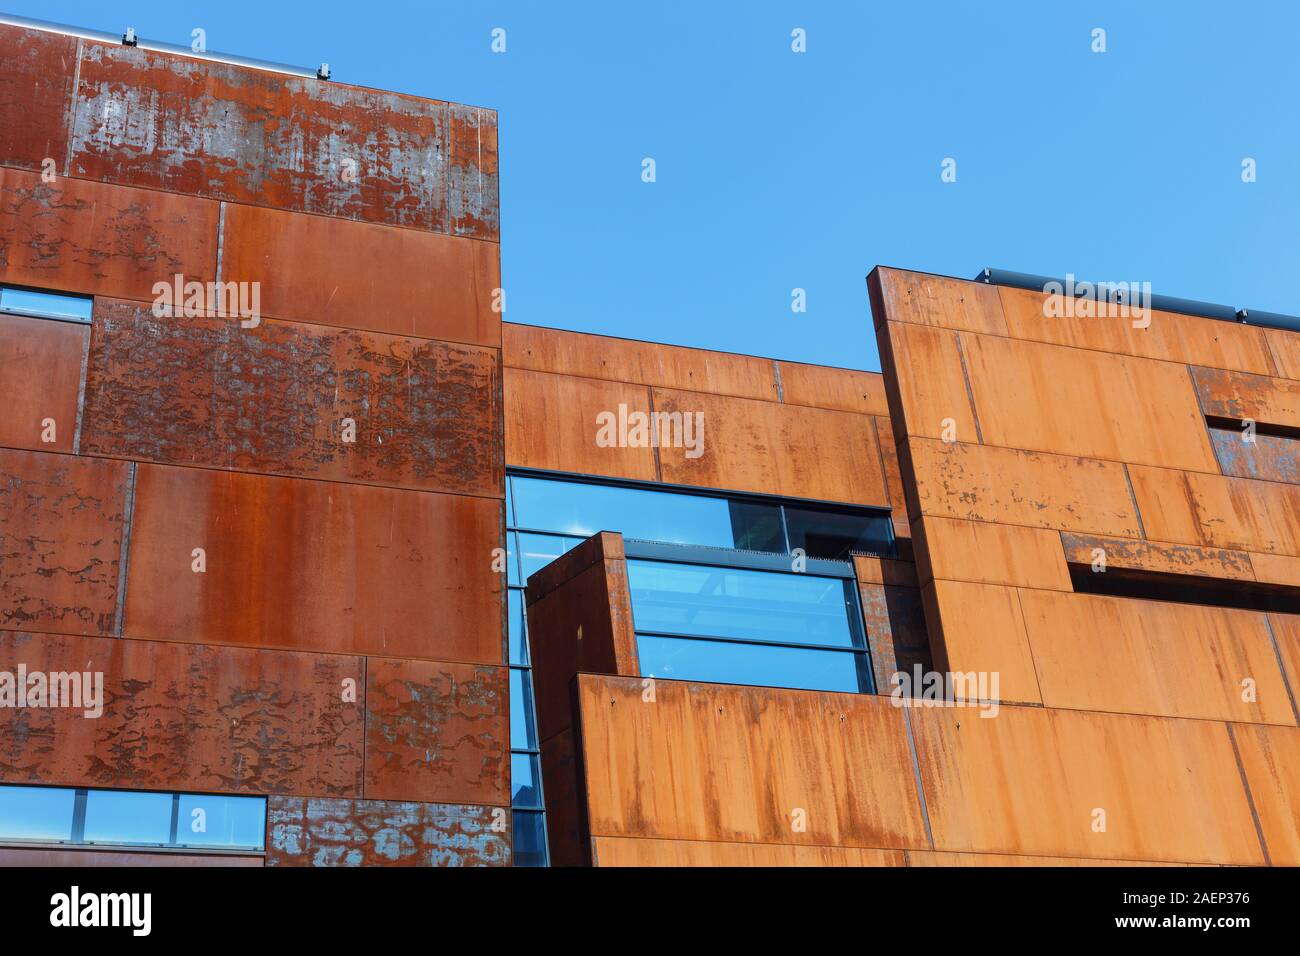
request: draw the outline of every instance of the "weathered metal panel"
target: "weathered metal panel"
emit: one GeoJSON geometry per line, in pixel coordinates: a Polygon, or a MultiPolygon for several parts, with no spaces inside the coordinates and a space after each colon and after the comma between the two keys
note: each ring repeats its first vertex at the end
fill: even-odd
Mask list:
{"type": "Polygon", "coordinates": [[[1242,767],[1272,866],[1300,866],[1300,729],[1277,727],[1233,725],[1232,730],[1241,760],[1242,767]]]}
{"type": "Polygon", "coordinates": [[[1168,866],[1183,867],[1201,865],[1179,863],[1049,856],[1033,856],[960,852],[912,851],[906,853],[908,866],[915,867],[1114,867],[1163,867],[1168,866]]]}
{"type": "Polygon", "coordinates": [[[1300,484],[1300,440],[1278,436],[1253,434],[1248,441],[1243,439],[1244,433],[1240,430],[1211,427],[1209,432],[1222,473],[1230,476],[1300,484]]]}
{"type": "Polygon", "coordinates": [[[877,694],[891,695],[895,688],[893,676],[900,671],[911,676],[918,665],[924,673],[933,670],[933,662],[920,592],[916,587],[892,586],[860,580],[858,584],[877,694]]]}
{"type": "Polygon", "coordinates": [[[497,222],[495,113],[454,109],[451,104],[134,48],[84,42],[71,136],[72,175],[188,194],[494,240],[498,238],[497,222]]]}
{"type": "MultiPolygon", "coordinates": [[[[1026,632],[1022,610],[1016,589],[998,585],[936,579],[922,589],[922,598],[926,605],[926,618],[932,630],[935,670],[946,673],[987,674],[985,695],[991,699],[1037,704],[1042,702],[1033,656],[1026,632]],[[992,674],[998,674],[998,685],[995,689],[991,682],[992,674]]],[[[982,696],[978,685],[965,696],[982,696]]]]}
{"type": "Polygon", "coordinates": [[[1069,591],[1073,590],[1060,536],[1051,530],[930,516],[919,523],[920,530],[917,536],[917,565],[921,584],[933,578],[1069,591]]]}
{"type": "Polygon", "coordinates": [[[896,539],[910,539],[911,534],[905,488],[902,477],[901,465],[891,419],[877,416],[873,418],[882,465],[896,539]]]}
{"type": "Polygon", "coordinates": [[[267,866],[505,866],[510,864],[509,812],[501,808],[473,806],[290,797],[272,797],[268,802],[267,866]]]}
{"type": "Polygon", "coordinates": [[[873,320],[878,329],[883,322],[902,322],[999,335],[1008,335],[998,288],[987,284],[894,269],[877,267],[869,278],[869,282],[878,285],[880,309],[873,306],[873,320]]]}
{"type": "Polygon", "coordinates": [[[99,849],[47,849],[7,847],[0,846],[0,867],[261,867],[265,864],[261,855],[152,853],[135,848],[118,851],[99,849]]]}
{"type": "Polygon", "coordinates": [[[501,547],[502,508],[499,500],[348,484],[142,464],[138,468],[124,630],[129,637],[491,663],[503,662],[501,575],[494,567],[493,549],[501,547]],[[205,571],[192,571],[195,548],[204,548],[205,571]]]}
{"type": "Polygon", "coordinates": [[[273,320],[245,329],[237,317],[159,318],[141,303],[99,299],[95,305],[95,322],[88,364],[82,452],[170,463],[491,496],[502,495],[502,450],[498,421],[498,358],[495,350],[273,320]]]}
{"type": "Polygon", "coordinates": [[[1230,477],[1139,466],[1129,466],[1132,484],[1148,538],[1161,541],[1247,551],[1300,555],[1300,487],[1277,482],[1230,477]]]}
{"type": "Polygon", "coordinates": [[[4,281],[83,294],[112,295],[152,301],[154,282],[171,281],[175,273],[205,283],[215,276],[219,204],[202,200],[61,177],[55,183],[45,184],[38,173],[0,168],[0,275],[4,281]]]}
{"type": "Polygon", "coordinates": [[[235,204],[226,206],[222,252],[222,277],[224,281],[258,283],[263,315],[494,347],[501,346],[501,314],[494,293],[501,286],[498,244],[380,225],[235,204]]]}
{"type": "Polygon", "coordinates": [[[509,806],[509,791],[508,668],[439,662],[371,658],[367,660],[365,798],[375,800],[409,800],[470,803],[509,806]]]}
{"type": "Polygon", "coordinates": [[[62,175],[66,159],[69,117],[78,40],[71,36],[7,25],[0,25],[0,161],[7,165],[44,169],[62,175]]]}
{"type": "Polygon", "coordinates": [[[902,421],[908,436],[919,436],[971,443],[981,441],[964,367],[959,336],[951,330],[921,325],[890,323],[880,334],[889,338],[885,351],[894,365],[903,415],[902,421]]]}
{"type": "Polygon", "coordinates": [[[75,634],[112,634],[115,626],[123,526],[128,500],[131,466],[126,462],[77,458],[61,454],[0,450],[0,601],[0,628],[41,630],[75,634]]]}
{"type": "Polygon", "coordinates": [[[1241,420],[1249,418],[1257,423],[1295,428],[1300,427],[1300,383],[1291,379],[1241,373],[1209,368],[1192,368],[1192,375],[1206,416],[1241,420]]]}
{"type": "Polygon", "coordinates": [[[0,408],[5,409],[0,421],[0,445],[46,451],[73,451],[79,405],[81,364],[90,329],[80,324],[4,315],[0,319],[0,408]],[[52,434],[46,421],[53,421],[52,434]]]}
{"type": "MultiPolygon", "coordinates": [[[[1255,580],[1251,556],[1243,552],[1178,544],[1108,538],[1089,535],[1062,533],[1060,537],[1065,559],[1071,563],[1092,566],[1097,560],[1096,550],[1102,550],[1106,568],[1133,569],[1162,573],[1181,574],[1245,581],[1255,580]]],[[[1023,586],[1034,586],[1024,582],[1023,586]]]]}
{"type": "Polygon", "coordinates": [[[594,840],[593,851],[595,865],[606,867],[900,867],[904,865],[904,851],[848,847],[810,846],[671,840],[656,840],[610,837],[599,837],[594,840]]]}
{"type": "Polygon", "coordinates": [[[882,374],[878,373],[787,362],[778,362],[783,401],[790,404],[854,412],[887,417],[888,411],[882,374]]]}
{"type": "Polygon", "coordinates": [[[292,653],[162,642],[0,632],[0,668],[14,673],[20,663],[31,671],[103,673],[103,713],[89,718],[83,709],[45,707],[8,710],[6,734],[0,735],[0,777],[7,782],[269,794],[359,795],[362,780],[363,660],[357,657],[292,653]]]}

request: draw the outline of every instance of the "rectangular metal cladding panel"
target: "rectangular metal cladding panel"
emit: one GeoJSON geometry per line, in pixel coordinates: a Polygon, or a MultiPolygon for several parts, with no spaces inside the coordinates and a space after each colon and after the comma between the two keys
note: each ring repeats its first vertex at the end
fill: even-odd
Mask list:
{"type": "Polygon", "coordinates": [[[503,323],[504,361],[508,367],[644,385],[689,389],[718,394],[776,401],[778,397],[773,361],[756,357],[637,341],[510,323],[503,323]]]}
{"type": "Polygon", "coordinates": [[[939,672],[963,675],[964,686],[956,695],[964,698],[1038,703],[1042,700],[1020,602],[1015,588],[939,579],[921,589],[932,634],[935,668],[939,672]]]}
{"type": "Polygon", "coordinates": [[[996,287],[1001,300],[1008,330],[1014,338],[1177,362],[1265,374],[1271,374],[1272,365],[1262,329],[1204,317],[1151,310],[1149,325],[1142,327],[1145,317],[1138,315],[1118,315],[1100,316],[1049,314],[1048,297],[1037,292],[1002,286],[996,287]]]}
{"type": "Polygon", "coordinates": [[[915,787],[903,710],[881,697],[655,680],[651,699],[638,678],[579,675],[578,689],[591,835],[618,836],[731,842],[903,848],[928,846],[921,807],[915,787]]]}
{"type": "Polygon", "coordinates": [[[407,96],[88,40],[83,42],[71,138],[71,175],[213,198],[494,240],[498,239],[496,120],[493,112],[407,96]]]}
{"type": "Polygon", "coordinates": [[[1248,551],[1300,555],[1300,486],[1251,479],[1227,477],[1140,466],[1129,466],[1132,484],[1148,538],[1162,541],[1248,551]]]}
{"type": "Polygon", "coordinates": [[[8,165],[48,169],[62,174],[66,160],[69,115],[78,41],[76,37],[0,24],[0,161],[8,165]]]}
{"type": "Polygon", "coordinates": [[[0,314],[0,407],[5,410],[0,420],[0,445],[46,451],[72,451],[77,428],[81,370],[89,329],[78,324],[0,314]]]}
{"type": "Polygon", "coordinates": [[[1022,590],[1019,595],[1045,706],[1082,710],[1295,725],[1296,720],[1263,612],[1091,595],[1022,590]]]}
{"type": "Polygon", "coordinates": [[[112,295],[153,301],[155,282],[170,281],[176,273],[203,283],[215,278],[219,204],[191,198],[60,177],[55,183],[44,183],[38,173],[0,168],[0,280],[82,294],[112,295]]]}
{"type": "Polygon", "coordinates": [[[850,847],[815,846],[599,837],[593,841],[595,865],[607,867],[892,867],[904,865],[904,851],[850,847]]]}
{"type": "Polygon", "coordinates": [[[1101,558],[1105,568],[1141,570],[1167,574],[1179,574],[1245,581],[1256,580],[1251,556],[1245,552],[1148,541],[1139,541],[1062,533],[1060,537],[1066,559],[1073,564],[1093,567],[1101,558]]]}
{"type": "Polygon", "coordinates": [[[873,289],[873,317],[877,328],[884,322],[901,322],[992,334],[1006,335],[1007,331],[997,287],[988,284],[881,267],[874,270],[869,279],[869,285],[878,286],[878,291],[873,289]]]}
{"type": "Polygon", "coordinates": [[[1300,380],[1300,334],[1286,330],[1274,329],[1263,329],[1273,360],[1274,374],[1294,380],[1300,380]]]}
{"type": "Polygon", "coordinates": [[[1300,440],[1272,435],[1248,434],[1243,429],[1211,427],[1209,433],[1221,471],[1230,476],[1282,482],[1290,484],[1300,484],[1300,440]]]}
{"type": "MultiPolygon", "coordinates": [[[[915,680],[915,669],[919,666],[922,673],[933,670],[933,660],[920,591],[914,587],[888,585],[861,580],[859,572],[859,591],[863,617],[867,632],[877,693],[887,695],[902,685],[896,682],[896,675],[902,672],[915,680]]],[[[913,694],[919,693],[919,688],[911,684],[913,694]]]]}
{"type": "Polygon", "coordinates": [[[929,516],[920,523],[917,552],[918,571],[921,583],[939,579],[989,584],[1000,584],[1068,591],[1073,590],[1059,534],[1050,530],[929,516]]]}
{"type": "Polygon", "coordinates": [[[363,659],[336,655],[301,654],[185,644],[0,632],[0,669],[14,672],[21,663],[31,672],[103,675],[102,715],[87,717],[85,708],[47,707],[6,711],[7,732],[0,736],[0,775],[6,782],[268,794],[360,795],[362,764],[363,659]]]}
{"type": "Polygon", "coordinates": [[[1218,722],[1006,706],[988,720],[967,709],[922,709],[912,711],[915,740],[935,849],[1104,859],[1260,865],[1264,860],[1227,728],[1218,722]]]}
{"type": "Polygon", "coordinates": [[[1257,423],[1300,428],[1300,382],[1288,379],[1226,371],[1210,368],[1192,368],[1192,374],[1205,416],[1239,420],[1250,419],[1257,423]]]}
{"type": "Polygon", "coordinates": [[[896,537],[910,539],[911,535],[905,489],[903,483],[899,457],[891,421],[888,417],[875,416],[873,420],[880,451],[887,493],[896,537]]]}
{"type": "Polygon", "coordinates": [[[1218,468],[1185,365],[986,336],[968,335],[962,337],[977,413],[985,443],[1007,447],[1216,472],[1218,468]]]}
{"type": "Polygon", "coordinates": [[[370,799],[463,802],[509,806],[508,670],[502,667],[424,661],[371,658],[367,660],[365,782],[365,796],[370,799]]]}
{"type": "Polygon", "coordinates": [[[1271,863],[1276,866],[1300,866],[1300,730],[1293,728],[1233,725],[1232,730],[1271,863]]]}
{"type": "MultiPolygon", "coordinates": [[[[783,401],[788,404],[846,411],[885,417],[889,415],[882,374],[878,373],[787,362],[778,362],[783,401]]],[[[713,393],[717,390],[704,389],[713,393]]]]}
{"type": "Polygon", "coordinates": [[[491,499],[143,464],[138,468],[124,628],[125,636],[332,652],[502,663],[501,574],[493,569],[493,549],[501,547],[501,502],[491,499]],[[192,570],[201,556],[204,571],[192,570]]]}
{"type": "Polygon", "coordinates": [[[891,363],[897,381],[903,421],[908,435],[976,443],[981,441],[972,403],[958,334],[947,329],[891,322],[882,335],[888,334],[888,344],[883,343],[887,360],[891,363]]]}
{"type": "Polygon", "coordinates": [[[130,463],[0,449],[0,611],[0,628],[105,635],[114,633],[124,519],[128,507],[131,467],[130,463]]]}
{"type": "MultiPolygon", "coordinates": [[[[1269,623],[1293,697],[1300,691],[1300,615],[1270,613],[1269,623]]],[[[1291,580],[1300,580],[1300,576],[1291,580]]]]}
{"type": "Polygon", "coordinates": [[[956,852],[916,851],[906,852],[907,865],[911,867],[1112,867],[1116,866],[1133,867],[1196,866],[1201,864],[1188,864],[1144,861],[1096,859],[1049,856],[1034,856],[956,852]]]}
{"type": "Polygon", "coordinates": [[[253,206],[229,204],[225,207],[222,246],[222,281],[258,284],[261,310],[265,316],[495,347],[501,346],[501,315],[496,290],[501,286],[499,248],[496,243],[253,206]]]}
{"type": "Polygon", "coordinates": [[[664,482],[885,507],[890,505],[872,416],[691,392],[654,389],[652,399],[655,412],[682,417],[680,440],[673,446],[661,443],[658,454],[664,482]],[[687,436],[686,416],[693,416],[693,431],[687,436]]]}
{"type": "Polygon", "coordinates": [[[909,443],[922,514],[964,519],[1134,538],[1142,536],[1122,463],[924,439],[914,439],[909,443]]]}
{"type": "Polygon", "coordinates": [[[655,481],[657,476],[655,449],[647,443],[629,440],[635,437],[630,427],[622,434],[618,425],[623,422],[633,423],[650,412],[649,390],[644,386],[508,368],[504,372],[506,461],[508,465],[613,477],[655,481]],[[611,426],[602,433],[602,422],[608,421],[611,426]]]}
{"type": "Polygon", "coordinates": [[[499,807],[313,798],[287,796],[270,798],[267,807],[267,866],[506,866],[510,864],[509,812],[499,807]]]}
{"type": "Polygon", "coordinates": [[[498,359],[495,350],[271,320],[245,329],[236,317],[156,317],[147,305],[121,300],[97,300],[87,376],[82,452],[161,462],[489,496],[502,495],[498,396],[498,359]]]}

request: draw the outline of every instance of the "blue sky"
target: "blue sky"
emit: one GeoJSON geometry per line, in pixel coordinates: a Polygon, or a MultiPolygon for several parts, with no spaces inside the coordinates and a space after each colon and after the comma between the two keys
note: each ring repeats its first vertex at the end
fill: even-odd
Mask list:
{"type": "Polygon", "coordinates": [[[1294,44],[1300,13],[1294,4],[958,2],[664,2],[322,2],[0,0],[9,13],[188,44],[193,27],[205,28],[210,49],[310,66],[329,61],[336,80],[495,108],[500,114],[503,273],[509,320],[848,367],[879,369],[863,277],[878,263],[969,278],[985,265],[1051,275],[1150,282],[1155,293],[1300,314],[1300,128],[1294,103],[1300,75],[1294,44]],[[806,30],[807,53],[791,52],[791,30],[806,30]],[[793,288],[806,289],[807,312],[791,312],[793,288]],[[941,182],[943,159],[956,159],[957,182],[941,182]],[[655,158],[657,182],[641,182],[644,157],[655,158]],[[1106,29],[1106,53],[1092,53],[1092,30],[1106,29]],[[1256,160],[1257,182],[1242,183],[1242,160],[1256,160]],[[506,30],[506,53],[489,48],[496,27],[506,30]]]}

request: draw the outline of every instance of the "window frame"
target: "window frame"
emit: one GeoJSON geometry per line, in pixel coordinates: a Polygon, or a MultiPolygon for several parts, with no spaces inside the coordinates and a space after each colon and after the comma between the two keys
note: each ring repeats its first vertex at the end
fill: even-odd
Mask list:
{"type": "Polygon", "coordinates": [[[64,322],[77,325],[88,326],[93,325],[94,296],[57,290],[0,282],[0,315],[64,322]],[[80,316],[29,309],[15,308],[3,304],[3,292],[7,290],[12,290],[16,292],[52,296],[89,303],[90,311],[84,318],[80,316]]]}

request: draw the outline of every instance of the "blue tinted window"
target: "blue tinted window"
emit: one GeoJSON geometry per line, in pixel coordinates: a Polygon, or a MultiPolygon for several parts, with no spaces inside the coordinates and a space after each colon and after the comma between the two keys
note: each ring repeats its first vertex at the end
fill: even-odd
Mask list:
{"type": "Polygon", "coordinates": [[[0,310],[28,313],[47,317],[73,320],[87,323],[91,321],[93,299],[88,297],[36,291],[6,287],[1,287],[0,292],[0,310]]]}
{"type": "Polygon", "coordinates": [[[522,583],[526,584],[529,577],[549,564],[557,558],[582,542],[584,538],[556,536],[558,535],[519,533],[518,538],[522,583]]]}
{"type": "Polygon", "coordinates": [[[176,842],[181,845],[193,846],[262,849],[264,843],[265,821],[265,799],[216,795],[182,794],[179,801],[176,842]]]}
{"type": "Polygon", "coordinates": [[[506,536],[507,548],[507,586],[522,586],[524,582],[520,578],[518,561],[519,553],[518,535],[513,532],[508,532],[506,536]]]}
{"type": "Polygon", "coordinates": [[[638,651],[642,674],[668,679],[850,692],[869,692],[869,678],[865,672],[865,655],[856,652],[736,643],[721,641],[659,637],[638,634],[638,651]]]}
{"type": "Polygon", "coordinates": [[[525,753],[513,753],[511,757],[511,775],[512,805],[516,807],[541,809],[542,805],[538,759],[536,755],[525,753]]]}
{"type": "Polygon", "coordinates": [[[531,674],[528,670],[510,669],[510,725],[512,749],[537,749],[537,744],[534,724],[531,685],[531,674]]]}
{"type": "Polygon", "coordinates": [[[729,500],[725,498],[598,484],[514,476],[514,497],[518,527],[559,533],[585,538],[600,531],[616,531],[632,539],[776,552],[785,552],[779,508],[775,505],[729,500]]]}
{"type": "Polygon", "coordinates": [[[846,561],[852,551],[861,551],[884,554],[892,553],[893,541],[892,521],[888,516],[864,514],[786,505],[785,509],[790,549],[802,548],[807,557],[846,561]]]}
{"type": "Polygon", "coordinates": [[[541,812],[515,810],[512,819],[513,841],[513,865],[519,867],[542,867],[547,865],[546,833],[544,816],[541,812]]]}
{"type": "Polygon", "coordinates": [[[66,841],[71,840],[75,800],[75,789],[32,787],[7,787],[0,787],[0,839],[35,841],[66,841]]]}
{"type": "Polygon", "coordinates": [[[84,840],[92,842],[166,844],[170,843],[173,795],[168,793],[90,790],[87,795],[84,840]]]}
{"type": "Polygon", "coordinates": [[[523,591],[511,588],[508,592],[508,600],[509,663],[515,665],[527,665],[529,661],[528,649],[525,631],[523,591]]]}
{"type": "Polygon", "coordinates": [[[638,631],[658,631],[678,634],[734,638],[781,643],[847,647],[861,646],[849,621],[845,580],[798,574],[638,560],[627,561],[635,624],[638,631]]]}

